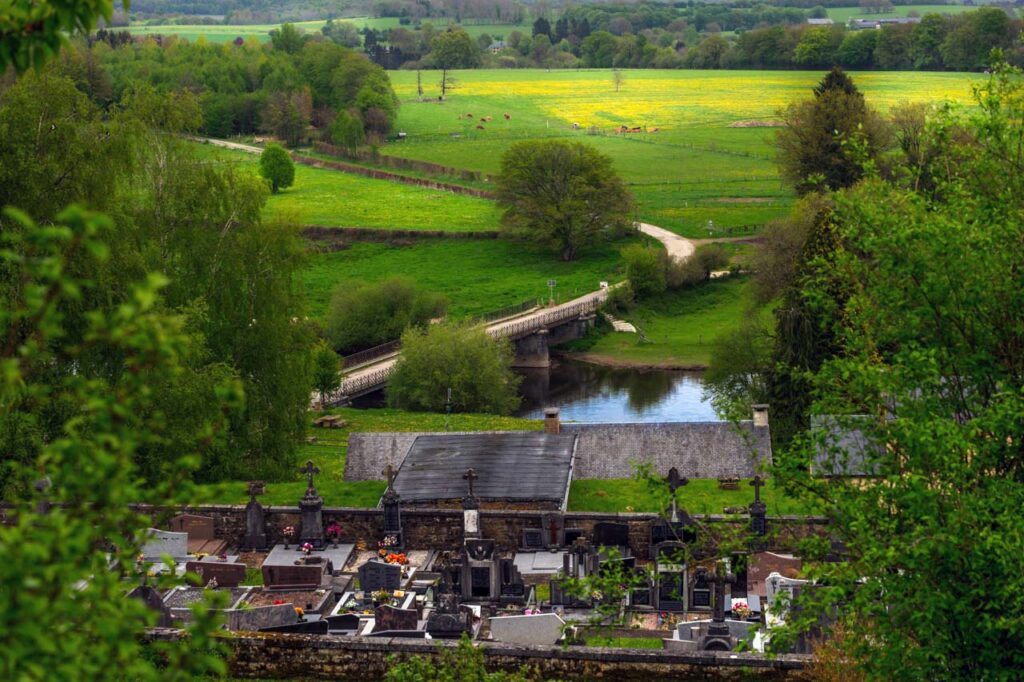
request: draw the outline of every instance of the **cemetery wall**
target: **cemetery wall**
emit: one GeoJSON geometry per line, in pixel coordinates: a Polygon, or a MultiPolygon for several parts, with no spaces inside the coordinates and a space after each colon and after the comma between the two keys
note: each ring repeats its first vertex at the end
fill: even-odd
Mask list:
{"type": "MultiPolygon", "coordinates": [[[[463,534],[463,517],[461,509],[403,509],[401,515],[406,547],[423,548],[457,547],[461,545],[463,534]]],[[[599,521],[628,524],[631,551],[640,558],[648,558],[651,525],[659,521],[658,515],[647,513],[568,512],[564,514],[565,529],[579,528],[589,535],[599,521]]],[[[494,540],[501,549],[520,548],[525,528],[541,529],[541,511],[485,510],[480,511],[482,537],[494,540]]],[[[323,507],[324,526],[336,521],[342,528],[342,540],[348,543],[362,541],[373,547],[383,535],[383,514],[379,509],[365,508],[323,507]]],[[[153,514],[157,520],[181,512],[209,516],[214,519],[215,534],[233,544],[240,544],[245,534],[245,505],[205,505],[196,507],[159,510],[145,505],[137,507],[153,514]]],[[[768,549],[779,551],[795,549],[797,539],[811,535],[826,535],[828,522],[826,517],[768,516],[768,523],[772,538],[768,549]]],[[[272,543],[282,542],[284,527],[300,525],[301,518],[298,507],[271,506],[266,508],[267,539],[272,543]]],[[[750,524],[746,515],[735,516],[710,515],[698,517],[702,522],[750,524]]]]}
{"type": "MultiPolygon", "coordinates": [[[[798,680],[810,663],[810,656],[782,655],[769,659],[762,655],[742,652],[683,654],[661,650],[612,649],[591,647],[521,646],[485,642],[481,644],[487,669],[513,671],[525,666],[535,670],[544,679],[568,679],[663,680],[750,679],[754,674],[758,680],[798,680]]],[[[392,660],[420,656],[436,656],[439,647],[455,647],[457,642],[378,638],[371,639],[334,636],[271,633],[247,634],[243,633],[224,637],[231,651],[230,670],[231,677],[284,679],[303,678],[370,680],[383,678],[392,660]]],[[[156,629],[148,634],[154,640],[181,637],[180,631],[156,629]]]]}

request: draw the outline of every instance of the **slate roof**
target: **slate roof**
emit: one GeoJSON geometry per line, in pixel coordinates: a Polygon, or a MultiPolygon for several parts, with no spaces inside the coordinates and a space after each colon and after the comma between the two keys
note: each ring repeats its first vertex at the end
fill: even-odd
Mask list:
{"type": "Polygon", "coordinates": [[[566,499],[572,471],[577,436],[570,434],[547,434],[543,432],[484,432],[467,434],[432,434],[417,436],[403,461],[396,477],[394,487],[404,503],[423,503],[432,501],[460,499],[466,496],[469,487],[463,477],[467,469],[473,468],[478,476],[474,483],[474,494],[482,500],[535,501],[552,501],[561,506],[566,499]]]}

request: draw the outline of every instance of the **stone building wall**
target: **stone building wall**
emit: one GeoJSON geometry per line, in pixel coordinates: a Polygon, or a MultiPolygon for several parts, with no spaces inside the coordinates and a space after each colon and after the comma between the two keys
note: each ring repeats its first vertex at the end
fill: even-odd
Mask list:
{"type": "MultiPolygon", "coordinates": [[[[520,646],[486,642],[481,644],[487,669],[513,671],[527,665],[543,679],[684,680],[798,680],[810,662],[810,656],[782,655],[770,659],[760,654],[739,652],[682,654],[660,650],[616,649],[590,647],[520,646]]],[[[267,633],[236,633],[224,637],[231,652],[229,670],[233,678],[382,680],[391,662],[415,656],[436,656],[439,647],[455,647],[457,642],[267,633]]],[[[163,640],[182,636],[179,630],[149,630],[149,640],[163,640]]]]}

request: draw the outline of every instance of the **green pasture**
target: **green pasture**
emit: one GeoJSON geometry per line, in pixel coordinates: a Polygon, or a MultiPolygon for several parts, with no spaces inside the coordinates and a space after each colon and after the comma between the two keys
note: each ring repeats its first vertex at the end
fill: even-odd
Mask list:
{"type": "MultiPolygon", "coordinates": [[[[574,511],[609,512],[665,512],[658,505],[665,499],[664,492],[652,490],[646,481],[638,479],[581,479],[573,481],[570,490],[568,508],[574,511]]],[[[746,507],[753,500],[753,492],[747,481],[741,481],[738,490],[721,490],[716,480],[706,479],[691,479],[687,485],[677,492],[680,507],[692,514],[722,514],[725,507],[746,507]]],[[[803,503],[784,494],[770,478],[761,493],[770,515],[807,514],[815,512],[803,503]]]]}
{"type": "Polygon", "coordinates": [[[622,316],[644,333],[645,339],[639,334],[610,332],[602,336],[587,348],[587,353],[641,364],[698,367],[707,366],[715,340],[720,336],[738,328],[751,313],[753,302],[750,280],[743,276],[731,276],[693,287],[668,292],[644,301],[633,311],[622,316]]]}
{"type": "MultiPolygon", "coordinates": [[[[229,42],[241,37],[246,40],[253,37],[262,42],[270,41],[269,31],[279,28],[281,24],[222,25],[176,24],[152,25],[136,24],[126,29],[136,35],[176,35],[193,43],[201,36],[210,42],[217,43],[229,42]]],[[[512,32],[516,30],[529,34],[532,29],[530,23],[512,24],[464,23],[460,25],[445,19],[436,19],[429,22],[438,30],[443,30],[450,25],[458,25],[474,38],[485,33],[496,39],[505,38],[512,32]]],[[[369,27],[379,31],[402,26],[398,17],[369,18],[365,17],[343,17],[335,20],[353,23],[360,28],[369,27]]],[[[305,33],[319,33],[326,20],[315,20],[291,23],[305,33]]],[[[408,24],[403,28],[414,29],[414,25],[408,24]]]]}
{"type": "MultiPolygon", "coordinates": [[[[638,217],[690,237],[705,237],[708,219],[723,229],[762,223],[785,214],[792,203],[792,193],[781,185],[773,160],[774,128],[751,125],[778,120],[778,111],[795,99],[809,97],[822,72],[746,71],[624,70],[625,82],[617,93],[609,70],[474,70],[454,72],[455,86],[443,103],[438,101],[440,73],[423,71],[424,101],[417,99],[415,72],[399,71],[389,74],[402,103],[397,126],[407,139],[385,145],[385,153],[491,173],[498,171],[502,152],[517,140],[546,138],[579,139],[608,153],[637,198],[638,217]],[[645,132],[617,134],[620,125],[642,128],[645,132]]],[[[978,75],[953,73],[865,72],[853,76],[871,104],[883,111],[903,101],[970,101],[970,84],[978,75]]]]}
{"type": "MultiPolygon", "coordinates": [[[[442,230],[452,232],[497,230],[500,212],[492,201],[335,171],[296,164],[295,185],[269,197],[265,213],[268,218],[288,221],[303,225],[415,230],[442,230]]],[[[256,155],[203,144],[200,151],[206,157],[225,163],[239,164],[256,172],[258,160],[256,155]]]]}
{"type": "Polygon", "coordinates": [[[499,240],[428,239],[404,245],[358,242],[341,251],[313,254],[301,275],[311,315],[321,316],[334,289],[344,281],[376,281],[398,274],[410,277],[425,289],[445,294],[449,301],[449,315],[456,318],[485,313],[529,299],[548,298],[548,279],[557,280],[556,299],[561,303],[597,289],[601,281],[617,281],[623,278],[620,250],[630,239],[586,249],[577,261],[567,263],[559,260],[549,251],[537,250],[518,242],[499,240]]]}
{"type": "Polygon", "coordinates": [[[886,13],[865,13],[861,7],[849,7],[831,8],[827,10],[828,16],[836,22],[845,24],[851,19],[875,19],[908,16],[915,12],[919,17],[928,14],[948,14],[953,15],[978,9],[980,5],[969,6],[965,5],[900,5],[893,7],[893,11],[886,13]]]}

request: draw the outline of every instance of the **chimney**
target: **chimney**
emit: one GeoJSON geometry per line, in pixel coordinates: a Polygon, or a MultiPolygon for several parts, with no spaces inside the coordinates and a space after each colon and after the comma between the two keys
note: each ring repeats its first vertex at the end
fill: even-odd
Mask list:
{"type": "Polygon", "coordinates": [[[560,434],[560,409],[557,407],[549,407],[544,409],[544,432],[550,434],[560,434]]]}
{"type": "Polygon", "coordinates": [[[756,427],[768,427],[769,423],[768,418],[768,410],[769,406],[766,404],[758,404],[752,405],[753,417],[753,425],[756,427]]]}

